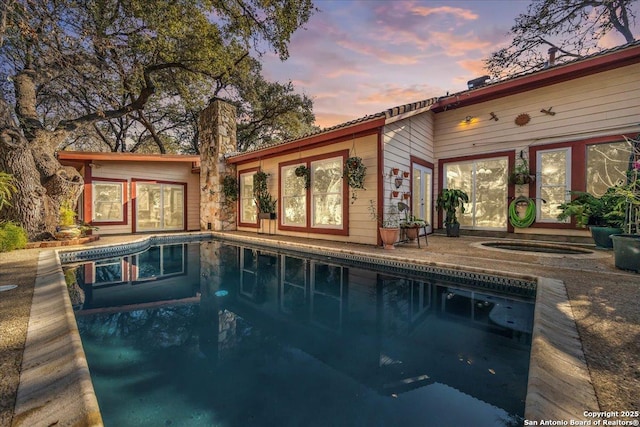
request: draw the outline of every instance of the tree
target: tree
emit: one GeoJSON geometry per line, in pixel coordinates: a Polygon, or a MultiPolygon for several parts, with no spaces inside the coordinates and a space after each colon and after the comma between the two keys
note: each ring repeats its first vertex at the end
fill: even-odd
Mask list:
{"type": "Polygon", "coordinates": [[[597,43],[609,32],[615,31],[622,35],[628,44],[635,40],[631,29],[636,18],[631,7],[637,0],[533,0],[525,13],[518,16],[510,31],[514,38],[510,45],[495,52],[485,61],[485,66],[492,76],[499,77],[519,72],[533,71],[545,65],[549,48],[555,48],[556,54],[555,61],[560,62],[581,57],[601,50],[597,43]]]}
{"type": "MultiPolygon", "coordinates": [[[[57,224],[59,207],[64,202],[76,203],[83,184],[81,176],[72,168],[63,168],[55,157],[55,151],[62,144],[93,128],[95,132],[101,123],[126,117],[152,122],[144,113],[146,106],[159,99],[189,95],[191,88],[224,78],[252,51],[262,54],[270,48],[283,60],[288,57],[287,47],[291,34],[308,20],[314,10],[311,0],[173,0],[15,0],[2,2],[1,19],[0,73],[13,80],[12,92],[3,91],[0,101],[0,170],[15,176],[18,190],[11,207],[4,207],[3,216],[23,224],[31,240],[52,232],[57,224]],[[67,102],[72,98],[83,102],[67,102]]],[[[128,124],[124,119],[120,125],[124,130],[128,124]]]]}

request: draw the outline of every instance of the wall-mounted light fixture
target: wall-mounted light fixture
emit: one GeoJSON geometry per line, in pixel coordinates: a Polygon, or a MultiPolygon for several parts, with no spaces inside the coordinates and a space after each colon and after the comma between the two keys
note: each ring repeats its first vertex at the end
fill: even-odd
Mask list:
{"type": "Polygon", "coordinates": [[[473,119],[473,117],[469,115],[467,116],[466,116],[464,121],[466,122],[464,123],[470,124],[473,119]]]}

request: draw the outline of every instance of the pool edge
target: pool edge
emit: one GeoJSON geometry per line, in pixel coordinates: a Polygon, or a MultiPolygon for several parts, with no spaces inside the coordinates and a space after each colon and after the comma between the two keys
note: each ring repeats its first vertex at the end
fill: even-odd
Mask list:
{"type": "MultiPolygon", "coordinates": [[[[20,382],[12,426],[63,425],[76,425],[99,426],[103,425],[72,308],[67,292],[59,256],[60,250],[43,252],[39,261],[20,382]],[[47,320],[40,318],[44,313],[40,304],[50,308],[44,311],[49,319],[64,318],[64,322],[45,323],[51,330],[46,340],[41,338],[45,328],[38,325],[47,320]],[[69,346],[58,345],[54,351],[44,347],[60,339],[69,346]],[[71,397],[67,391],[57,393],[61,386],[80,391],[71,397]],[[53,377],[45,382],[36,372],[46,372],[53,377]],[[53,315],[51,308],[65,311],[53,315]],[[40,380],[34,384],[34,375],[40,380]],[[75,382],[69,385],[71,376],[75,382]]],[[[503,275],[537,281],[537,290],[528,384],[525,408],[525,420],[583,420],[585,411],[599,408],[564,283],[558,280],[502,271],[417,260],[416,262],[445,268],[503,275]]],[[[199,233],[194,242],[206,235],[224,239],[251,243],[260,242],[273,247],[282,246],[273,241],[251,236],[234,236],[230,239],[226,233],[199,233]]],[[[148,235],[132,242],[138,244],[149,245],[158,236],[148,235]]],[[[394,256],[382,251],[378,254],[365,253],[368,257],[390,259],[394,256]]],[[[314,252],[318,247],[295,242],[296,247],[314,252]]],[[[357,250],[332,248],[333,251],[345,254],[358,254],[357,250]]],[[[105,248],[124,245],[100,245],[94,247],[105,248]]],[[[83,250],[65,248],[69,253],[83,250]]],[[[291,247],[293,243],[287,242],[286,246],[291,247]]]]}

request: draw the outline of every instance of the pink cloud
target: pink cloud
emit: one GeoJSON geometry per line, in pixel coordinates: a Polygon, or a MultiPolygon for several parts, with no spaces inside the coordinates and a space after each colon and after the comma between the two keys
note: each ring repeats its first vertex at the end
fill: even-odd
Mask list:
{"type": "Polygon", "coordinates": [[[355,42],[351,40],[342,40],[337,43],[346,49],[365,55],[375,57],[384,63],[398,65],[417,64],[420,60],[419,55],[408,55],[396,54],[386,50],[378,48],[369,41],[362,43],[355,42]]]}
{"type": "Polygon", "coordinates": [[[315,124],[322,128],[330,127],[339,124],[347,122],[359,118],[353,115],[334,113],[315,110],[317,111],[314,111],[315,115],[315,124]]]}
{"type": "Polygon", "coordinates": [[[431,15],[444,14],[448,14],[464,20],[476,20],[479,16],[475,13],[470,10],[454,7],[445,6],[437,7],[415,6],[410,9],[414,14],[425,17],[431,15]]]}
{"type": "Polygon", "coordinates": [[[387,85],[387,87],[369,95],[361,97],[355,102],[360,105],[365,104],[381,105],[381,110],[398,105],[408,103],[441,95],[441,90],[428,85],[414,85],[407,87],[392,85],[387,85]]]}

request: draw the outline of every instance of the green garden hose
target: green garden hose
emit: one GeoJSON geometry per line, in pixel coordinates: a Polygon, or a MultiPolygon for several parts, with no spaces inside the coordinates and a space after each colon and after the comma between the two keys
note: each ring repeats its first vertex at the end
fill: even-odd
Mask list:
{"type": "Polygon", "coordinates": [[[523,196],[519,196],[510,203],[509,208],[509,214],[510,222],[514,227],[521,228],[525,228],[530,226],[534,222],[536,215],[536,209],[534,201],[527,197],[523,196]],[[520,203],[527,203],[527,208],[524,217],[520,217],[517,211],[517,205],[520,203]]]}

